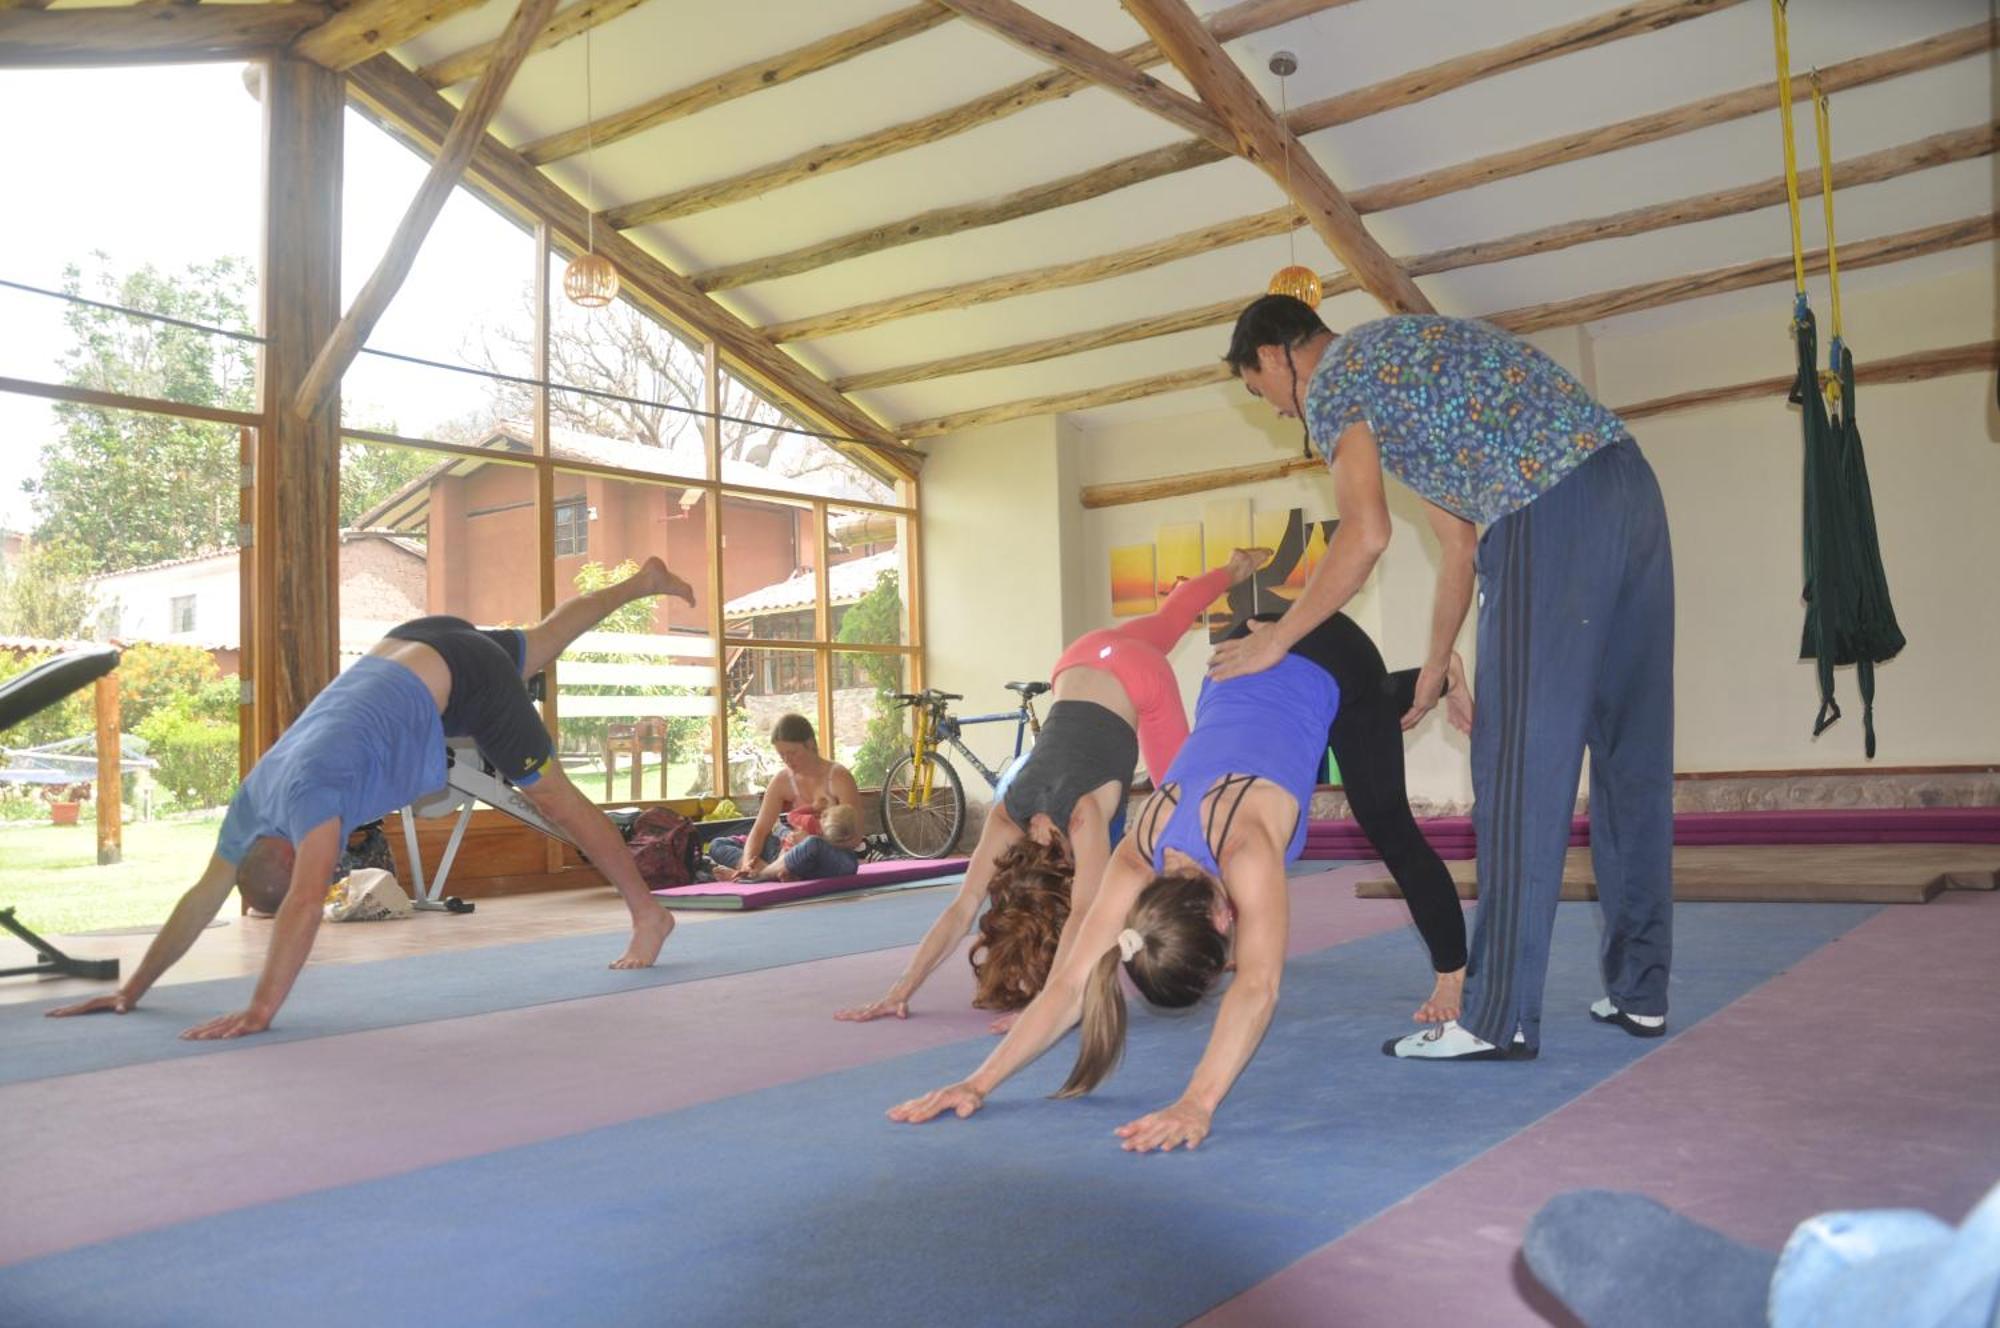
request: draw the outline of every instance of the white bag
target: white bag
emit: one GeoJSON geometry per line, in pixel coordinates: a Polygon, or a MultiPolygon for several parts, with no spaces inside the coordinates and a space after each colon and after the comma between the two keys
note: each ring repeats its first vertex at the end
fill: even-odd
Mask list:
{"type": "Polygon", "coordinates": [[[412,903],[391,872],[375,868],[360,868],[351,872],[345,880],[335,886],[325,910],[327,920],[336,922],[381,920],[410,917],[414,911],[412,903]]]}

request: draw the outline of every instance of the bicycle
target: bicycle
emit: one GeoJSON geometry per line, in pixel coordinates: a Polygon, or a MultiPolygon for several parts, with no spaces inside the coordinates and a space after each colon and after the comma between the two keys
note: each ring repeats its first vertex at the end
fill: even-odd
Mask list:
{"type": "Polygon", "coordinates": [[[1034,698],[1051,690],[1047,682],[1010,682],[1005,685],[1021,697],[1017,710],[963,717],[950,715],[948,705],[963,696],[931,689],[915,694],[895,694],[895,703],[914,712],[912,745],[885,774],[880,802],[882,830],[899,850],[915,858],[934,858],[956,846],[964,827],[968,807],[962,780],[954,765],[939,753],[947,744],[970,763],[996,791],[1004,773],[1022,755],[1027,739],[1040,733],[1041,724],[1033,706],[1034,698]],[[997,771],[987,766],[961,739],[964,726],[1011,721],[1016,725],[1013,757],[997,771]]]}

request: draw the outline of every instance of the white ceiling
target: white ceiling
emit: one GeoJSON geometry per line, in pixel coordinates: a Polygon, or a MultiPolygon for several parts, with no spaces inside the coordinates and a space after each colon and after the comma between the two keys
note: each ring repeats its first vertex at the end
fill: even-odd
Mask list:
{"type": "MultiPolygon", "coordinates": [[[[1410,106],[1310,135],[1305,146],[1347,192],[1769,81],[1773,74],[1769,6],[1753,0],[1689,22],[1499,75],[1410,106]]],[[[628,232],[679,271],[693,272],[788,251],[945,206],[973,203],[1183,140],[1182,131],[1106,92],[1090,88],[944,140],[708,212],[628,232]]],[[[602,209],[729,176],[813,147],[909,121],[1043,72],[1046,65],[960,19],[915,37],[596,150],[594,201],[602,209]]],[[[1230,159],[1016,221],[899,247],[717,296],[750,323],[768,324],[943,285],[1105,253],[1282,205],[1283,193],[1254,167],[1230,159]]],[[[1367,227],[1393,255],[1414,254],[1768,179],[1780,167],[1776,110],[1371,216],[1367,227]]],[[[1309,230],[1204,254],[1108,281],[921,316],[790,347],[812,370],[829,376],[896,367],[1260,293],[1270,272],[1293,256],[1325,272],[1340,266],[1309,230]]],[[[1302,65],[1284,92],[1293,107],[1615,8],[1617,0],[1359,0],[1232,43],[1229,50],[1275,106],[1280,88],[1265,66],[1271,51],[1292,49],[1302,65]]],[[[903,8],[908,0],[648,0],[591,34],[591,85],[598,117],[903,8]]],[[[1419,279],[1442,312],[1483,315],[1786,252],[1784,210],[1770,210],[1419,279]]],[[[892,424],[1215,363],[1228,329],[1215,327],[1030,364],[857,393],[857,402],[892,424]]],[[[1835,157],[1846,157],[1989,121],[1996,109],[1992,60],[1984,56],[1834,96],[1835,157]]],[[[1816,0],[1791,7],[1793,69],[1833,64],[1987,19],[1990,0],[1816,0]]],[[[1838,217],[1842,243],[1994,211],[1997,177],[1990,157],[1841,192],[1838,217]]],[[[494,126],[501,140],[515,145],[584,123],[586,41],[578,38],[527,60],[494,126]]],[[[1145,34],[1113,0],[1030,0],[1036,11],[1111,50],[1142,42],[1145,34]]],[[[395,53],[417,67],[498,35],[513,5],[496,0],[436,27],[395,53]]],[[[1145,417],[1227,393],[1216,386],[1084,413],[1083,421],[1145,417]]],[[[1324,312],[1337,329],[1380,313],[1358,293],[1329,301],[1324,312]]],[[[580,198],[587,191],[581,155],[546,169],[580,198]]],[[[1993,265],[1990,244],[1946,260],[1993,265]]],[[[1810,112],[1797,119],[1807,162],[1812,150],[1810,112]]],[[[1808,244],[1822,240],[1817,204],[1807,215],[1808,244]]],[[[1164,64],[1151,72],[1184,90],[1187,85],[1164,64]]]]}

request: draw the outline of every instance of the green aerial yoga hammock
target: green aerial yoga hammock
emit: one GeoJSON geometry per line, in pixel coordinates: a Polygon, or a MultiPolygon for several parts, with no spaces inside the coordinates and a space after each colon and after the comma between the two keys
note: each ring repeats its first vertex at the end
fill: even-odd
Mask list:
{"type": "Polygon", "coordinates": [[[1816,660],[1821,702],[1813,731],[1815,738],[1842,715],[1834,696],[1834,667],[1853,664],[1864,707],[1864,749],[1869,760],[1877,754],[1873,716],[1874,665],[1894,657],[1906,644],[1892,605],[1881,554],[1864,452],[1857,423],[1853,359],[1842,338],[1833,216],[1829,117],[1816,73],[1813,79],[1814,107],[1827,226],[1827,255],[1834,325],[1825,391],[1817,369],[1817,326],[1807,301],[1792,127],[1785,0],[1772,0],[1789,209],[1793,236],[1796,288],[1793,325],[1797,354],[1797,375],[1788,400],[1800,406],[1804,439],[1803,596],[1806,607],[1800,658],[1816,660]]]}

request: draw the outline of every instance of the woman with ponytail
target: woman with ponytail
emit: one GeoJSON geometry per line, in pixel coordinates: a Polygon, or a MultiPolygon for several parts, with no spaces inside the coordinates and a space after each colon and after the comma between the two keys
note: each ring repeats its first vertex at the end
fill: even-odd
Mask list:
{"type": "MultiPolygon", "coordinates": [[[[1114,855],[1069,951],[1008,1035],[970,1078],[893,1108],[890,1118],[916,1124],[949,1110],[964,1118],[980,1108],[989,1093],[1081,1021],[1077,1060],[1058,1098],[1085,1094],[1107,1078],[1122,1054],[1126,1022],[1120,967],[1147,1002],[1165,1009],[1192,1006],[1210,991],[1226,968],[1234,968],[1203,1057],[1180,1099],[1117,1130],[1128,1152],[1196,1146],[1207,1135],[1214,1112],[1256,1050],[1276,1006],[1289,928],[1286,866],[1303,850],[1309,804],[1328,739],[1344,704],[1339,674],[1349,672],[1354,624],[1336,616],[1307,635],[1269,671],[1203,684],[1193,731],[1114,855]]],[[[1434,956],[1454,954],[1463,966],[1464,922],[1448,873],[1415,871],[1403,883],[1413,914],[1434,956]]],[[[1461,728],[1470,724],[1470,708],[1461,688],[1451,716],[1461,728]]],[[[1376,694],[1354,698],[1363,710],[1382,705],[1376,694]]]]}
{"type": "MultiPolygon", "coordinates": [[[[1033,750],[1002,786],[970,860],[965,881],[886,995],[869,1004],[841,1010],[835,1018],[853,1022],[908,1016],[909,999],[976,923],[981,934],[969,955],[975,978],[975,1007],[1017,1012],[1031,1001],[1068,948],[1111,854],[1111,831],[1142,756],[1155,783],[1171,765],[1189,731],[1179,686],[1166,656],[1211,602],[1270,559],[1269,549],[1238,549],[1223,566],[1175,586],[1155,613],[1085,634],[1067,647],[1052,673],[1052,706],[1033,750]]],[[[1010,1020],[1005,1015],[994,1024],[1000,1032],[1010,1020]]]]}

